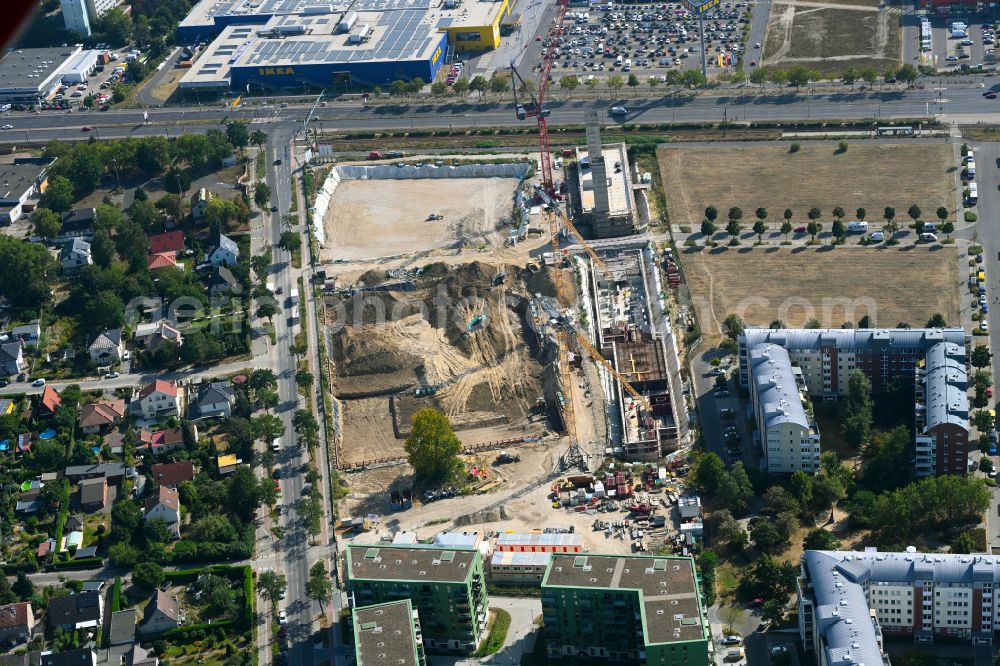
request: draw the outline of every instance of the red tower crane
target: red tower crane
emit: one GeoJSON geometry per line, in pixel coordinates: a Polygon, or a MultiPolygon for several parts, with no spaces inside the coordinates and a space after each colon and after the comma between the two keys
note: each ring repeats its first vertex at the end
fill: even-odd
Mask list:
{"type": "Polygon", "coordinates": [[[532,93],[512,62],[510,66],[516,114],[519,120],[534,117],[537,123],[542,181],[543,188],[550,196],[557,196],[552,173],[552,161],[548,138],[547,119],[551,111],[544,106],[546,93],[550,80],[550,73],[556,57],[555,53],[560,44],[564,31],[563,22],[568,6],[568,0],[558,0],[556,15],[552,26],[544,43],[545,52],[539,74],[537,93],[532,93]],[[530,101],[522,104],[518,99],[518,88],[524,86],[527,90],[530,101]]]}

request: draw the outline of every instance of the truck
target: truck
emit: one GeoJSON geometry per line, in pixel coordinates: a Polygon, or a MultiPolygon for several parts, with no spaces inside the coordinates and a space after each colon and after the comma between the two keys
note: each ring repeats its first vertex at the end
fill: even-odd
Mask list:
{"type": "Polygon", "coordinates": [[[298,305],[299,301],[299,292],[297,288],[292,288],[290,295],[290,305],[294,306],[298,305]]]}
{"type": "Polygon", "coordinates": [[[744,650],[741,648],[735,648],[727,650],[724,657],[724,661],[729,662],[736,662],[742,660],[745,656],[744,650]]]}
{"type": "Polygon", "coordinates": [[[855,220],[848,222],[847,229],[848,233],[867,233],[868,229],[868,223],[864,221],[855,220]]]}

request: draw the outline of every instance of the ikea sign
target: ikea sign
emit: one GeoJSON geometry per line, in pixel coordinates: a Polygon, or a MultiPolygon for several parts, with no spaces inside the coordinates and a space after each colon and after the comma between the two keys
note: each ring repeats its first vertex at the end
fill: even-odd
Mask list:
{"type": "Polygon", "coordinates": [[[721,4],[719,0],[682,0],[682,4],[690,11],[699,16],[707,13],[721,4]]]}
{"type": "Polygon", "coordinates": [[[441,55],[442,51],[440,47],[438,47],[433,54],[431,59],[431,63],[433,66],[437,62],[441,55]]]}
{"type": "Polygon", "coordinates": [[[281,76],[294,74],[294,67],[267,67],[265,68],[259,68],[258,72],[260,76],[281,76]]]}

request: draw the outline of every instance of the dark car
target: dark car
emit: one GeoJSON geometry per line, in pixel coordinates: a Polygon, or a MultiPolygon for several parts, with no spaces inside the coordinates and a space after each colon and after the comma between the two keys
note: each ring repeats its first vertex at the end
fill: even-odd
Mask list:
{"type": "Polygon", "coordinates": [[[276,206],[272,206],[270,210],[272,211],[270,212],[278,212],[278,207],[276,206]]]}
{"type": "Polygon", "coordinates": [[[282,163],[282,159],[280,158],[276,159],[275,159],[273,163],[275,165],[281,165],[282,163]]]}

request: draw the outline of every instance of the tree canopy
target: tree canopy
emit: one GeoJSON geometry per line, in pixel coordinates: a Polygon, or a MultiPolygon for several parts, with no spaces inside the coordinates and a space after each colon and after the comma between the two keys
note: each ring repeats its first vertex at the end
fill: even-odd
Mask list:
{"type": "Polygon", "coordinates": [[[461,450],[461,444],[454,432],[448,418],[442,413],[433,409],[425,409],[413,414],[411,433],[403,446],[418,479],[428,483],[447,481],[455,475],[461,464],[457,456],[461,450]]]}

